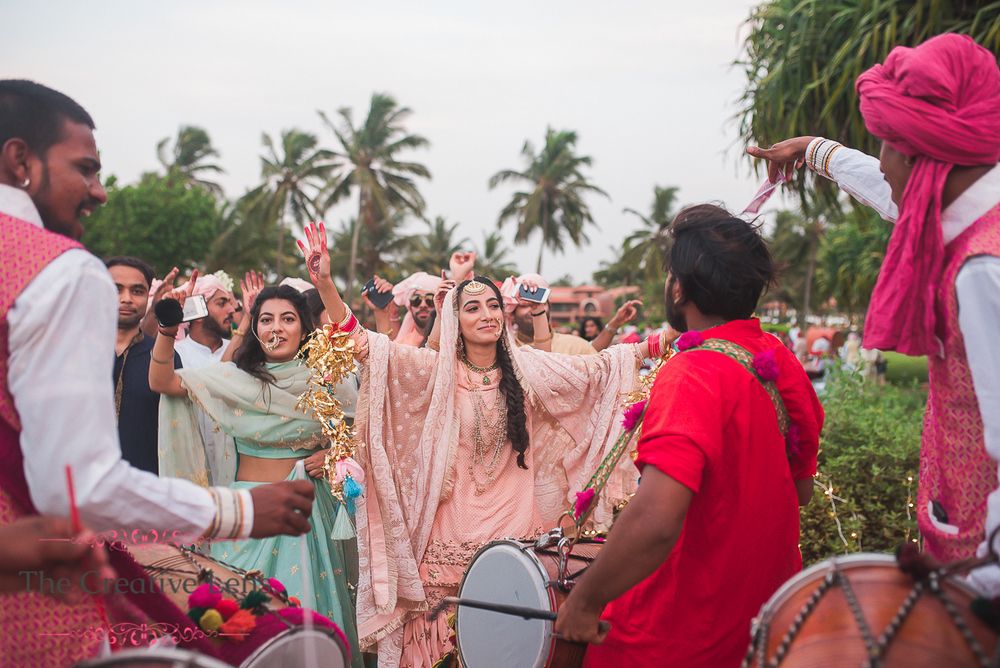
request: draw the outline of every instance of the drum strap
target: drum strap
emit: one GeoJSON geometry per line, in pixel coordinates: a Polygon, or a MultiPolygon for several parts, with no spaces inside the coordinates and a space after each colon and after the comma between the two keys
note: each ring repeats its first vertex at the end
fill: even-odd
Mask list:
{"type": "Polygon", "coordinates": [[[705,340],[702,344],[687,349],[687,351],[698,350],[708,350],[723,354],[737,362],[758,381],[768,394],[776,411],[779,429],[783,436],[787,436],[790,424],[790,419],[787,409],[774,381],[762,379],[754,367],[754,356],[750,351],[731,341],[717,338],[705,340]]]}

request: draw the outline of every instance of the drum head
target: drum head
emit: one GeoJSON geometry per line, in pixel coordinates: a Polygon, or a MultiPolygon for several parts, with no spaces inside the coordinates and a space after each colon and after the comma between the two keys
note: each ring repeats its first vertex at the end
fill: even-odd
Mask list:
{"type": "Polygon", "coordinates": [[[232,668],[229,664],[207,656],[177,648],[150,648],[148,649],[131,649],[117,652],[107,657],[88,661],[77,665],[77,668],[232,668]]]}
{"type": "Polygon", "coordinates": [[[348,665],[346,652],[335,635],[323,628],[314,627],[310,629],[297,628],[284,632],[265,643],[240,664],[240,668],[286,667],[320,665],[331,668],[344,668],[348,665]]]}
{"type": "MultiPolygon", "coordinates": [[[[527,620],[514,616],[459,606],[456,624],[459,651],[463,665],[469,668],[516,667],[523,668],[542,667],[549,656],[553,622],[542,620],[527,620]]],[[[459,590],[459,597],[475,600],[515,605],[552,611],[549,592],[545,586],[547,575],[533,552],[522,550],[522,546],[512,541],[499,541],[485,546],[474,558],[470,564],[459,590]]]]}

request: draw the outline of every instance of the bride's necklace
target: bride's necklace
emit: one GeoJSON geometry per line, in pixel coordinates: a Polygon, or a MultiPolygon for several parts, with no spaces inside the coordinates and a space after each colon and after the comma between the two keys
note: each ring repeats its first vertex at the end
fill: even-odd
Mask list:
{"type": "Polygon", "coordinates": [[[468,369],[477,374],[482,374],[482,381],[483,385],[489,385],[491,381],[488,374],[494,371],[498,368],[498,361],[495,360],[489,367],[483,367],[473,364],[464,354],[461,358],[463,363],[468,369]]]}
{"type": "Polygon", "coordinates": [[[507,406],[502,392],[497,392],[492,411],[488,411],[479,391],[473,391],[474,428],[473,432],[474,448],[468,471],[474,485],[476,496],[482,495],[492,486],[498,475],[498,466],[502,461],[502,455],[506,439],[506,428],[507,406]],[[488,412],[496,416],[496,420],[491,425],[486,416],[488,412]],[[479,470],[483,471],[485,479],[480,479],[479,470]]]}

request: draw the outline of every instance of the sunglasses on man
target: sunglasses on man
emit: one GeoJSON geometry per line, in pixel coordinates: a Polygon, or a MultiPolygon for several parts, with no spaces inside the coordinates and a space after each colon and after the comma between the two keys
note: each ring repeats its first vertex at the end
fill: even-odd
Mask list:
{"type": "Polygon", "coordinates": [[[422,300],[426,306],[430,308],[434,308],[434,297],[431,293],[427,295],[414,295],[410,298],[409,303],[411,307],[415,308],[419,306],[422,300]]]}

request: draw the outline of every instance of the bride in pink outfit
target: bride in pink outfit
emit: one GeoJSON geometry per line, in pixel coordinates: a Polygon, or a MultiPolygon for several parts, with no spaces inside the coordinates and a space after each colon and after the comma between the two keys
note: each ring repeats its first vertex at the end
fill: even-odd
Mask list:
{"type": "MultiPolygon", "coordinates": [[[[436,296],[438,317],[425,349],[398,345],[383,335],[361,328],[331,281],[325,228],[322,223],[306,227],[307,243],[298,242],[332,323],[352,336],[362,377],[355,424],[359,446],[356,457],[366,471],[366,489],[356,514],[360,561],[357,607],[361,646],[371,652],[377,646],[380,665],[429,668],[453,648],[445,616],[427,622],[425,612],[444,596],[454,595],[472,555],[485,543],[503,537],[532,537],[554,525],[619,435],[622,397],[634,388],[639,363],[650,354],[647,343],[613,346],[594,356],[567,356],[530,348],[518,348],[504,324],[503,300],[493,280],[479,276],[458,285],[445,280],[436,296]]],[[[619,463],[593,516],[597,524],[609,523],[612,503],[635,491],[636,473],[628,457],[619,463]]],[[[544,304],[534,311],[535,346],[543,349],[551,339],[544,304]]]]}

